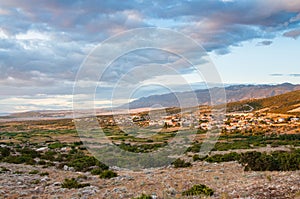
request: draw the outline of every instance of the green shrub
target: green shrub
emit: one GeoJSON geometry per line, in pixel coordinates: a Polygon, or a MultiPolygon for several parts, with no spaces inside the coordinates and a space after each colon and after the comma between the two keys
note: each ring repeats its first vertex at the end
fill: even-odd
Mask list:
{"type": "Polygon", "coordinates": [[[40,180],[38,179],[35,180],[30,183],[35,184],[39,184],[40,182],[40,180]]]}
{"type": "Polygon", "coordinates": [[[36,158],[41,156],[40,153],[30,148],[26,147],[26,148],[16,150],[20,153],[22,154],[20,155],[27,156],[32,158],[36,158]]]}
{"type": "Polygon", "coordinates": [[[239,154],[235,152],[230,152],[232,153],[225,154],[223,155],[219,154],[211,156],[206,158],[205,161],[212,163],[215,162],[219,163],[222,162],[236,161],[240,160],[240,156],[239,154]]]}
{"type": "Polygon", "coordinates": [[[207,155],[203,157],[200,157],[200,156],[196,154],[196,155],[193,156],[193,161],[201,161],[205,160],[208,156],[207,155]]]}
{"type": "Polygon", "coordinates": [[[257,152],[249,152],[241,154],[241,157],[239,161],[241,164],[245,166],[245,171],[250,171],[248,170],[257,171],[289,171],[300,170],[300,150],[294,150],[290,152],[280,151],[273,152],[269,154],[257,152]]]}
{"type": "Polygon", "coordinates": [[[251,149],[251,147],[249,143],[244,141],[236,141],[231,143],[227,142],[220,142],[216,143],[213,150],[216,151],[224,151],[238,149],[251,149]]]}
{"type": "Polygon", "coordinates": [[[210,188],[205,185],[200,184],[198,185],[194,185],[193,187],[186,191],[182,192],[182,196],[192,196],[199,195],[212,196],[214,193],[214,191],[210,188]]]}
{"type": "Polygon", "coordinates": [[[48,176],[50,174],[47,172],[43,172],[38,175],[42,176],[48,176]]]}
{"type": "Polygon", "coordinates": [[[119,143],[119,147],[124,150],[127,151],[135,153],[148,153],[156,150],[167,145],[167,143],[162,143],[148,144],[132,145],[129,143],[124,143],[123,141],[120,145],[119,143]]]}
{"type": "Polygon", "coordinates": [[[37,170],[33,170],[28,173],[30,174],[38,174],[40,172],[37,170]]]}
{"type": "Polygon", "coordinates": [[[49,160],[50,161],[54,161],[55,159],[55,155],[58,154],[54,151],[49,151],[45,152],[45,154],[41,155],[41,159],[49,160]]]}
{"type": "Polygon", "coordinates": [[[97,166],[103,170],[108,170],[109,168],[109,166],[105,165],[105,164],[97,160],[96,161],[96,166],[97,166]]]}
{"type": "Polygon", "coordinates": [[[48,148],[53,149],[62,148],[66,146],[65,144],[58,142],[54,143],[50,144],[49,143],[48,148]]]}
{"type": "Polygon", "coordinates": [[[94,175],[99,175],[104,171],[100,168],[95,168],[91,170],[91,174],[94,175]]]}
{"type": "Polygon", "coordinates": [[[100,178],[107,179],[108,179],[112,178],[117,177],[117,173],[114,172],[110,170],[106,170],[104,171],[100,174],[100,178]]]}
{"type": "Polygon", "coordinates": [[[5,167],[1,167],[1,169],[0,173],[6,172],[9,171],[11,171],[5,167]]]}
{"type": "Polygon", "coordinates": [[[202,143],[193,143],[192,146],[188,147],[186,152],[188,152],[199,153],[201,148],[202,143]]]}
{"type": "Polygon", "coordinates": [[[46,165],[47,164],[46,161],[42,160],[40,160],[40,162],[39,160],[37,164],[42,165],[46,165]]]}
{"type": "Polygon", "coordinates": [[[35,163],[34,159],[32,157],[24,155],[19,155],[21,156],[9,156],[4,159],[5,162],[16,164],[25,164],[34,165],[35,163]]]}
{"type": "Polygon", "coordinates": [[[84,175],[80,175],[76,178],[79,179],[83,179],[87,180],[88,178],[88,176],[84,175]]]}
{"type": "Polygon", "coordinates": [[[66,188],[70,189],[74,188],[77,189],[82,188],[88,186],[90,186],[90,184],[86,183],[84,184],[78,183],[76,179],[74,178],[70,178],[72,179],[65,179],[61,186],[63,187],[61,188],[66,188]]]}
{"type": "Polygon", "coordinates": [[[9,148],[5,147],[1,148],[0,149],[0,155],[1,153],[0,159],[1,159],[10,155],[11,152],[9,148]]]}
{"type": "Polygon", "coordinates": [[[80,171],[84,172],[92,170],[92,168],[90,167],[97,166],[103,170],[107,170],[109,167],[103,163],[99,161],[94,157],[85,155],[80,153],[76,153],[78,154],[69,155],[69,157],[67,158],[69,162],[66,164],[70,167],[73,167],[76,171],[80,171]]]}
{"type": "Polygon", "coordinates": [[[81,141],[77,142],[73,142],[73,146],[78,146],[83,145],[83,142],[81,141]]]}
{"type": "Polygon", "coordinates": [[[180,159],[176,159],[172,164],[173,164],[175,168],[181,168],[190,167],[193,165],[189,162],[185,162],[185,161],[180,159]]]}
{"type": "Polygon", "coordinates": [[[89,170],[90,168],[91,167],[96,165],[96,163],[97,163],[95,158],[93,157],[86,156],[82,157],[76,158],[72,160],[67,164],[69,167],[73,167],[76,171],[82,171],[84,172],[89,170]]]}
{"type": "Polygon", "coordinates": [[[153,198],[149,195],[143,194],[141,196],[134,198],[131,199],[151,199],[153,198]]]}

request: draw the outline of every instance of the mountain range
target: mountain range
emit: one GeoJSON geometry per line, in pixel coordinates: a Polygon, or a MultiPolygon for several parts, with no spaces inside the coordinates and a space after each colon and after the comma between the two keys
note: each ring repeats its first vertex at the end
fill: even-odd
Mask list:
{"type": "MultiPolygon", "coordinates": [[[[157,95],[152,95],[148,97],[143,97],[132,102],[121,106],[115,109],[121,113],[128,107],[133,111],[140,111],[150,107],[159,108],[155,105],[161,105],[159,106],[168,108],[177,107],[195,107],[201,105],[210,105],[210,93],[216,93],[225,91],[226,95],[227,111],[244,111],[251,106],[255,110],[266,108],[270,108],[271,111],[288,113],[293,112],[300,113],[300,85],[295,85],[287,83],[276,85],[235,85],[227,86],[224,88],[216,87],[209,90],[207,89],[200,89],[193,92],[180,92],[157,95]],[[191,98],[196,96],[196,100],[190,100],[191,98]],[[179,103],[177,97],[181,99],[180,104],[179,103]],[[197,100],[197,105],[192,103],[197,100]]],[[[32,111],[12,114],[4,116],[0,116],[0,119],[9,119],[20,118],[37,119],[42,118],[46,119],[65,118],[73,118],[73,110],[44,110],[42,111],[32,111]]],[[[78,114],[84,117],[90,115],[92,111],[90,110],[83,110],[78,114]]],[[[100,115],[111,113],[110,111],[105,109],[100,109],[95,112],[100,115]]],[[[218,95],[216,95],[216,100],[221,104],[225,101],[220,95],[218,100],[218,95]]]]}
{"type": "Polygon", "coordinates": [[[143,97],[139,99],[133,101],[128,104],[123,105],[119,108],[124,108],[128,107],[131,109],[150,107],[154,107],[157,105],[164,107],[189,107],[197,105],[211,105],[211,100],[210,93],[217,93],[214,100],[221,103],[225,102],[227,103],[240,101],[250,99],[257,99],[266,98],[279,95],[293,91],[300,90],[300,85],[295,85],[288,83],[282,83],[284,84],[272,85],[234,85],[225,87],[226,99],[223,99],[223,95],[218,95],[218,93],[222,93],[224,91],[221,87],[217,87],[210,89],[203,89],[197,90],[193,92],[178,92],[159,95],[154,95],[147,97],[143,97]],[[196,100],[198,104],[194,104],[196,100]],[[194,100],[190,100],[193,98],[194,100]]]}

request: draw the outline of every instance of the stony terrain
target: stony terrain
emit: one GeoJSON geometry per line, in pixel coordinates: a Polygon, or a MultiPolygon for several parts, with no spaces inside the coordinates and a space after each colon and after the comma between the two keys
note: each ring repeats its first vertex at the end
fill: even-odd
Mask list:
{"type": "Polygon", "coordinates": [[[222,163],[218,164],[214,163],[212,164],[204,162],[195,162],[191,168],[181,168],[177,169],[169,167],[165,168],[136,171],[123,170],[116,168],[115,169],[119,176],[111,179],[102,179],[89,173],[85,173],[61,170],[54,167],[45,168],[29,165],[1,163],[0,167],[5,167],[10,171],[2,171],[0,175],[0,198],[113,198],[130,198],[138,196],[143,193],[155,196],[158,198],[182,198],[181,192],[189,188],[195,184],[205,184],[214,190],[215,194],[210,198],[257,198],[261,199],[266,198],[299,198],[300,194],[300,171],[284,172],[244,172],[242,166],[235,162],[222,163]],[[60,188],[64,178],[72,178],[70,177],[78,178],[80,182],[89,182],[91,186],[78,189],[70,189],[60,188]],[[49,176],[41,176],[38,174],[28,174],[33,170],[39,170],[40,173],[44,172],[48,172],[49,176]]]}

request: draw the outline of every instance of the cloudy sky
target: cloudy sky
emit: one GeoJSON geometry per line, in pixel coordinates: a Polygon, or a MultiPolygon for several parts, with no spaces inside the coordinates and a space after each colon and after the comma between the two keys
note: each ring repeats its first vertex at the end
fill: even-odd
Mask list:
{"type": "MultiPolygon", "coordinates": [[[[258,84],[267,83],[275,84],[285,82],[300,83],[300,65],[299,61],[300,45],[300,0],[178,0],[172,1],[140,0],[122,1],[118,0],[100,1],[67,0],[63,1],[57,0],[50,1],[32,0],[0,0],[0,113],[31,110],[54,109],[67,109],[72,108],[73,86],[76,75],[82,63],[90,52],[103,41],[114,35],[136,28],[156,27],[172,29],[192,38],[205,49],[219,72],[223,82],[227,84],[236,83],[258,84]]],[[[103,82],[109,87],[111,83],[117,81],[126,65],[135,66],[143,60],[142,64],[151,67],[150,60],[157,64],[181,63],[175,55],[166,55],[162,52],[147,50],[142,53],[136,52],[116,60],[112,67],[111,71],[107,71],[103,82]],[[114,75],[117,70],[119,75],[114,75]]],[[[160,79],[164,81],[170,77],[169,84],[178,83],[172,79],[172,75],[161,76],[156,74],[151,80],[160,79]]],[[[181,73],[192,83],[196,85],[203,80],[196,79],[185,71],[181,73]]],[[[110,101],[109,96],[105,96],[96,103],[100,105],[107,105],[110,101]]]]}

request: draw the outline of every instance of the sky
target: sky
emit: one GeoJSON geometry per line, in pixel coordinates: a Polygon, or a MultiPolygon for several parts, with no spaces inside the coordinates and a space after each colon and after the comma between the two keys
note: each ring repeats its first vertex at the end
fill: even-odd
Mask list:
{"type": "MultiPolygon", "coordinates": [[[[172,1],[144,0],[131,0],[127,1],[111,0],[107,1],[59,0],[48,1],[36,0],[0,0],[0,113],[16,112],[32,110],[59,109],[68,109],[72,108],[74,82],[82,64],[89,54],[93,50],[102,42],[117,34],[134,29],[154,27],[170,29],[187,36],[203,47],[219,74],[224,84],[277,84],[288,82],[295,84],[300,83],[300,65],[299,61],[300,47],[300,0],[178,0],[172,1]]],[[[172,53],[149,49],[138,52],[132,52],[114,61],[101,81],[103,86],[97,89],[96,99],[99,106],[108,106],[111,102],[111,94],[113,87],[123,75],[135,66],[143,65],[150,71],[158,66],[175,65],[180,74],[187,82],[193,86],[201,85],[202,79],[196,78],[191,66],[172,53]]],[[[153,82],[158,84],[142,88],[135,92],[136,97],[164,92],[171,88],[179,90],[184,87],[178,83],[177,77],[170,73],[159,74],[153,72],[151,77],[140,72],[139,83],[153,82]]],[[[123,96],[114,100],[120,104],[127,101],[123,96]]],[[[120,90],[126,91],[128,84],[122,84],[120,90]]],[[[76,94],[84,97],[84,92],[76,94]]]]}

